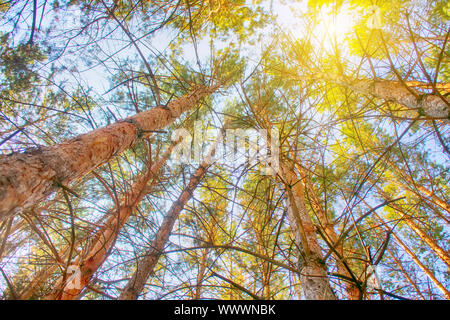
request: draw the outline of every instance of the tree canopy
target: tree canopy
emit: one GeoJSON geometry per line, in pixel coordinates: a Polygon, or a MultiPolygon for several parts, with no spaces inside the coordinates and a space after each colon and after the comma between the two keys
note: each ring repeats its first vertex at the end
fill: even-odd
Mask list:
{"type": "Polygon", "coordinates": [[[450,299],[450,174],[450,50],[450,4],[446,1],[311,0],[307,1],[179,0],[171,1],[79,0],[11,0],[0,3],[0,293],[3,299],[350,299],[355,300],[450,299]]]}

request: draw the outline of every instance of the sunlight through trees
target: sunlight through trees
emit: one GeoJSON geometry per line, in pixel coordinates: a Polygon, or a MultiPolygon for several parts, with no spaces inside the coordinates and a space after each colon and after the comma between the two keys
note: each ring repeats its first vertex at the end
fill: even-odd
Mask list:
{"type": "Polygon", "coordinates": [[[448,1],[291,0],[266,1],[220,0],[214,1],[12,0],[0,3],[0,292],[2,299],[63,300],[207,299],[320,300],[357,300],[450,299],[450,192],[449,188],[450,156],[450,7],[448,1]]]}

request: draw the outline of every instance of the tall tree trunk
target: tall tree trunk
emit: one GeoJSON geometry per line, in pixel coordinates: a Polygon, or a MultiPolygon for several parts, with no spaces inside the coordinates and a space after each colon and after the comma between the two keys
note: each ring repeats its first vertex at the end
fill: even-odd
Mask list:
{"type": "Polygon", "coordinates": [[[387,248],[387,250],[395,262],[399,269],[400,269],[407,280],[415,290],[422,300],[425,300],[425,298],[419,289],[415,281],[412,280],[408,273],[403,267],[400,260],[397,258],[389,248],[387,248]]]}
{"type": "Polygon", "coordinates": [[[206,158],[196,170],[185,189],[183,190],[178,199],[174,202],[164,218],[162,223],[154,239],[151,244],[150,249],[144,256],[142,259],[137,262],[137,267],[132,277],[128,282],[120,295],[119,300],[135,300],[142,291],[148,279],[153,272],[156,265],[157,264],[172,231],[174,225],[178,217],[185,205],[191,198],[200,181],[208,169],[211,161],[211,157],[214,155],[217,145],[221,139],[217,139],[206,158]]]}
{"type": "MultiPolygon", "coordinates": [[[[329,283],[327,268],[326,263],[323,258],[320,246],[317,237],[316,229],[307,211],[305,203],[305,195],[303,183],[298,178],[293,166],[291,167],[281,159],[279,159],[278,177],[285,187],[287,195],[287,215],[290,227],[294,235],[296,245],[299,252],[299,258],[298,267],[300,275],[301,289],[304,297],[308,300],[335,300],[336,297],[329,283]]],[[[270,146],[272,139],[271,135],[272,129],[272,124],[266,115],[258,110],[254,110],[263,126],[268,132],[267,147],[272,151],[274,146],[270,146]]]]}
{"type": "Polygon", "coordinates": [[[0,156],[0,218],[19,212],[21,208],[27,208],[39,202],[52,193],[61,185],[66,185],[91,171],[135,144],[142,136],[166,126],[175,121],[180,115],[193,107],[204,97],[213,92],[220,86],[218,84],[210,87],[198,87],[190,93],[173,101],[169,102],[167,106],[157,106],[111,125],[98,129],[53,146],[31,149],[22,153],[16,153],[0,156]]]}
{"type": "MultiPolygon", "coordinates": [[[[338,242],[338,237],[335,231],[334,226],[329,220],[327,215],[325,211],[322,207],[319,200],[316,195],[312,186],[308,178],[304,174],[304,183],[307,192],[307,196],[310,200],[311,205],[315,212],[320,223],[324,230],[329,242],[333,245],[338,242]]],[[[352,275],[348,269],[344,262],[344,250],[343,246],[342,241],[334,248],[338,254],[334,253],[338,273],[352,280],[352,275]]],[[[353,282],[346,280],[345,283],[345,289],[347,296],[348,300],[359,300],[361,295],[358,286],[353,282]]],[[[302,172],[304,170],[299,170],[302,172]]]]}
{"type": "Polygon", "coordinates": [[[412,87],[408,88],[400,82],[381,80],[374,81],[362,80],[346,82],[346,86],[349,88],[362,93],[372,95],[384,100],[392,101],[405,106],[410,109],[416,110],[418,113],[431,118],[436,118],[449,119],[450,115],[450,104],[437,95],[433,94],[425,94],[415,91],[412,87]]]}
{"type": "Polygon", "coordinates": [[[302,293],[307,300],[334,300],[336,297],[329,283],[326,264],[323,258],[321,250],[317,238],[315,227],[306,209],[303,187],[294,170],[290,168],[280,160],[280,169],[279,174],[282,181],[286,186],[288,207],[288,218],[290,225],[295,237],[295,242],[299,250],[299,269],[302,293]]]}
{"type": "MultiPolygon", "coordinates": [[[[343,77],[324,74],[320,74],[312,76],[300,77],[299,80],[310,79],[329,82],[346,87],[354,91],[364,94],[371,95],[384,100],[391,101],[403,105],[409,109],[417,111],[419,115],[423,115],[430,118],[437,119],[450,119],[450,104],[447,99],[436,94],[425,94],[413,89],[418,86],[416,82],[405,82],[405,84],[397,81],[381,80],[355,79],[346,79],[343,77]]],[[[438,86],[447,88],[447,84],[438,86]]]]}
{"type": "Polygon", "coordinates": [[[84,257],[78,256],[75,261],[75,265],[79,266],[79,285],[75,286],[68,284],[61,278],[57,281],[54,292],[47,296],[47,299],[69,300],[76,299],[82,291],[89,283],[92,276],[105,261],[113,246],[121,229],[144,196],[152,189],[147,187],[147,185],[151,178],[155,177],[166,162],[170,155],[176,143],[173,143],[165,152],[161,158],[150,168],[147,169],[146,173],[136,178],[128,194],[122,200],[118,208],[111,211],[110,216],[95,235],[91,244],[87,249],[87,253],[84,257]]]}
{"type": "MultiPolygon", "coordinates": [[[[421,227],[414,222],[413,218],[406,214],[402,208],[398,205],[393,202],[389,205],[402,215],[403,221],[427,244],[436,255],[450,268],[450,257],[448,253],[438,245],[438,243],[433,239],[424,231],[423,231],[421,227]]],[[[376,186],[377,190],[382,197],[387,201],[392,200],[380,187],[376,186]]]]}
{"type": "MultiPolygon", "coordinates": [[[[446,201],[437,196],[435,193],[429,190],[425,187],[413,180],[411,176],[403,170],[394,162],[386,158],[386,161],[395,174],[395,181],[404,189],[414,193],[424,198],[427,202],[432,203],[436,207],[444,210],[448,213],[450,213],[450,204],[446,201]]],[[[440,217],[448,223],[449,221],[449,217],[445,217],[443,214],[439,214],[440,217]]]]}
{"type": "Polygon", "coordinates": [[[438,245],[438,243],[433,239],[416,224],[411,218],[407,217],[405,217],[405,221],[408,226],[428,245],[431,249],[447,266],[448,267],[450,267],[450,257],[448,253],[438,245]]]}
{"type": "Polygon", "coordinates": [[[450,299],[450,293],[440,281],[434,276],[433,272],[428,269],[417,257],[408,247],[396,234],[393,230],[388,227],[383,219],[374,211],[374,215],[378,218],[382,225],[384,225],[387,231],[391,232],[392,235],[396,241],[402,248],[411,258],[416,264],[428,277],[435,285],[444,295],[446,299],[450,299]]]}
{"type": "Polygon", "coordinates": [[[209,249],[201,249],[202,253],[200,262],[196,281],[196,285],[194,297],[195,300],[199,300],[201,297],[202,287],[205,276],[206,269],[207,265],[206,264],[209,251],[209,249]]]}
{"type": "Polygon", "coordinates": [[[35,295],[42,286],[52,275],[57,269],[59,266],[58,262],[46,268],[41,269],[38,273],[34,275],[33,279],[29,282],[27,286],[20,294],[19,299],[22,300],[26,300],[30,299],[33,295],[35,295]]]}

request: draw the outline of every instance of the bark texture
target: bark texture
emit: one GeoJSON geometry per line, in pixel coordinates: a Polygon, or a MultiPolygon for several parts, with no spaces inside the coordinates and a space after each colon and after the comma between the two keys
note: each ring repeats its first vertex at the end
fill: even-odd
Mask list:
{"type": "Polygon", "coordinates": [[[299,267],[302,295],[308,300],[335,300],[336,297],[329,283],[326,264],[323,258],[320,246],[318,242],[315,227],[306,209],[305,203],[304,190],[301,182],[298,178],[294,170],[290,168],[280,160],[280,170],[279,174],[283,182],[286,186],[288,197],[288,211],[287,209],[289,223],[295,237],[295,242],[300,252],[299,259],[299,267]]]}
{"type": "MultiPolygon", "coordinates": [[[[448,223],[450,218],[448,215],[450,212],[450,203],[446,200],[441,198],[432,191],[420,184],[413,180],[410,174],[401,169],[396,163],[386,158],[386,161],[395,174],[395,182],[404,189],[412,192],[416,194],[428,202],[434,205],[437,209],[441,209],[446,212],[447,216],[443,215],[446,213],[439,213],[438,215],[444,220],[448,223]]],[[[377,155],[380,156],[380,154],[377,155]]]]}
{"type": "Polygon", "coordinates": [[[365,94],[370,94],[382,99],[392,101],[405,106],[410,109],[413,109],[427,117],[434,118],[450,119],[450,104],[437,95],[433,94],[423,94],[416,91],[412,88],[407,88],[401,83],[394,81],[384,81],[386,80],[371,81],[359,80],[346,85],[350,88],[365,94]],[[411,91],[417,93],[412,95],[411,91]]]}
{"type": "Polygon", "coordinates": [[[407,280],[415,290],[422,300],[426,300],[425,298],[418,287],[416,283],[409,275],[402,265],[400,260],[395,256],[389,248],[387,248],[387,250],[395,262],[399,270],[401,270],[403,275],[404,275],[407,280]]]}
{"type": "Polygon", "coordinates": [[[208,169],[211,162],[211,157],[214,155],[216,147],[220,140],[217,140],[211,149],[207,157],[196,170],[185,189],[183,190],[178,199],[174,202],[164,218],[162,224],[150,246],[151,248],[142,259],[138,261],[136,270],[131,278],[128,282],[120,295],[119,300],[136,300],[138,296],[142,291],[148,279],[153,272],[156,265],[168,241],[174,225],[178,217],[185,205],[191,198],[200,181],[208,169]]]}
{"type": "Polygon", "coordinates": [[[432,271],[427,268],[417,257],[401,239],[397,236],[395,232],[390,229],[382,218],[378,214],[374,212],[374,215],[378,218],[382,225],[384,225],[386,230],[390,232],[396,241],[415,263],[428,277],[433,283],[443,294],[447,300],[450,300],[450,292],[446,288],[435,276],[432,271]]]}
{"type": "MultiPolygon", "coordinates": [[[[374,96],[381,99],[391,101],[403,105],[409,109],[417,111],[421,115],[434,119],[450,119],[450,103],[446,97],[431,93],[423,93],[416,90],[415,87],[425,87],[417,82],[411,81],[403,83],[397,81],[381,80],[349,79],[339,76],[320,73],[313,76],[299,77],[300,80],[310,79],[329,82],[346,87],[360,93],[374,96]]],[[[450,86],[447,84],[438,84],[436,88],[445,94],[450,86]]]]}
{"type": "Polygon", "coordinates": [[[166,106],[158,106],[113,124],[76,137],[65,142],[53,146],[31,149],[24,152],[0,156],[0,218],[19,212],[21,208],[27,208],[39,202],[52,193],[61,185],[67,185],[71,182],[83,176],[135,144],[139,138],[148,133],[162,128],[173,122],[182,114],[194,106],[203,98],[217,89],[219,84],[209,87],[198,87],[190,93],[171,102],[166,106]]]}
{"type": "MultiPolygon", "coordinates": [[[[307,192],[307,196],[310,200],[311,205],[314,209],[316,215],[319,220],[324,231],[331,245],[335,245],[336,252],[334,252],[337,268],[338,273],[352,280],[352,276],[346,265],[344,261],[344,249],[343,245],[341,241],[338,243],[339,238],[336,233],[334,227],[333,223],[329,220],[327,215],[325,211],[322,207],[319,200],[316,195],[311,184],[307,178],[305,178],[304,183],[307,192]]],[[[360,296],[360,291],[355,283],[350,281],[345,281],[345,289],[347,296],[348,300],[359,300],[361,295],[360,296]]]]}
{"type": "Polygon", "coordinates": [[[141,175],[134,181],[128,194],[126,194],[120,204],[119,208],[111,211],[110,215],[102,226],[93,237],[93,240],[86,250],[87,254],[82,256],[78,256],[74,264],[80,268],[79,281],[80,285],[75,287],[67,283],[61,277],[56,283],[54,292],[47,296],[46,299],[69,300],[76,299],[83,290],[89,283],[92,276],[104,262],[112,249],[114,244],[121,229],[144,196],[152,189],[147,187],[147,185],[151,178],[155,177],[164,164],[169,157],[176,143],[173,143],[164,154],[152,167],[147,170],[145,174],[141,175]]]}
{"type": "Polygon", "coordinates": [[[199,300],[201,297],[202,291],[202,287],[205,276],[206,275],[207,259],[209,251],[208,249],[204,249],[200,252],[202,252],[201,258],[198,270],[195,292],[194,297],[195,300],[199,300]]]}

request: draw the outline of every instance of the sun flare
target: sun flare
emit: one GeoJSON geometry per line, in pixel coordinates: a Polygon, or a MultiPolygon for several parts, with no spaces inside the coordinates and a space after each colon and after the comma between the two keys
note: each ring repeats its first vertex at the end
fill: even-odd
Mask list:
{"type": "Polygon", "coordinates": [[[343,5],[338,8],[323,5],[313,16],[302,4],[287,7],[279,6],[278,11],[279,23],[290,35],[297,39],[306,38],[304,37],[314,38],[316,45],[328,50],[332,49],[336,45],[342,44],[353,31],[353,27],[358,23],[358,11],[347,5],[343,5]],[[307,25],[299,23],[304,21],[304,16],[308,16],[312,23],[307,25]]]}
{"type": "Polygon", "coordinates": [[[346,36],[351,32],[353,27],[356,23],[356,15],[349,7],[343,6],[336,10],[334,10],[324,6],[321,9],[317,17],[318,23],[317,23],[314,31],[317,36],[326,44],[330,44],[334,42],[341,43],[345,40],[346,36]]]}

